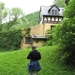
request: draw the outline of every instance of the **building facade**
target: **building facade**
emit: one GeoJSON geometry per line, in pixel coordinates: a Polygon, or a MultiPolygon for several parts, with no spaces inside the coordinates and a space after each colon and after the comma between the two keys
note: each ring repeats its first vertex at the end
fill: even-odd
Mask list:
{"type": "Polygon", "coordinates": [[[32,45],[40,46],[44,45],[42,44],[45,43],[47,39],[45,36],[47,30],[51,30],[52,28],[53,27],[58,24],[61,23],[61,22],[63,18],[63,14],[64,8],[60,8],[55,5],[51,6],[52,7],[48,6],[42,6],[40,7],[39,20],[39,24],[37,25],[31,26],[30,36],[31,35],[30,37],[25,37],[22,39],[21,46],[22,49],[26,48],[32,45]]]}

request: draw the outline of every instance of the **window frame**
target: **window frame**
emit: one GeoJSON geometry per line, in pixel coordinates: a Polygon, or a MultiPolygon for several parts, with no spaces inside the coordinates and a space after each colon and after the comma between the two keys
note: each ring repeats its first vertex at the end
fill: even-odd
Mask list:
{"type": "Polygon", "coordinates": [[[25,44],[32,44],[32,38],[30,37],[25,37],[25,44]]]}
{"type": "Polygon", "coordinates": [[[52,10],[52,15],[57,15],[57,10],[52,10]]]}

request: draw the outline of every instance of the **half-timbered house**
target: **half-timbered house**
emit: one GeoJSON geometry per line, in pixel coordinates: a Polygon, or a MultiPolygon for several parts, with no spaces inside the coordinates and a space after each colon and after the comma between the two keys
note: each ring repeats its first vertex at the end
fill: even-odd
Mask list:
{"type": "Polygon", "coordinates": [[[25,37],[22,39],[21,46],[22,49],[26,48],[32,45],[33,44],[37,46],[42,46],[44,42],[45,43],[47,39],[45,36],[46,32],[46,31],[50,29],[51,31],[52,27],[53,27],[59,23],[61,23],[61,22],[63,18],[63,14],[64,8],[56,7],[58,6],[55,5],[51,6],[42,6],[40,7],[39,18],[39,24],[34,26],[31,26],[30,36],[31,35],[30,37],[25,37]]]}

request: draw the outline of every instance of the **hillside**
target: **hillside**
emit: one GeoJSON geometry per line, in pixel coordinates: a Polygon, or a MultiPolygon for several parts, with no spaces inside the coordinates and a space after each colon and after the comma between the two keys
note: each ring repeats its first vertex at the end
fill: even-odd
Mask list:
{"type": "MultiPolygon", "coordinates": [[[[47,47],[43,47],[37,48],[40,52],[42,56],[42,59],[39,61],[41,65],[42,69],[43,70],[39,71],[39,75],[75,75],[75,68],[70,69],[68,66],[64,65],[62,61],[60,61],[60,52],[59,47],[55,46],[45,46],[47,47]]],[[[26,50],[21,50],[10,52],[0,52],[0,75],[27,75],[27,70],[26,72],[27,65],[29,61],[29,60],[26,59],[27,55],[31,50],[32,49],[28,49],[26,50]]]]}
{"type": "Polygon", "coordinates": [[[39,21],[39,11],[35,11],[37,12],[31,13],[22,17],[21,19],[23,23],[23,26],[19,25],[21,29],[21,27],[23,27],[35,25],[37,25],[39,21]]]}
{"type": "Polygon", "coordinates": [[[36,11],[36,12],[26,15],[26,17],[29,23],[29,25],[34,25],[38,24],[39,20],[39,11],[36,11]]]}
{"type": "Polygon", "coordinates": [[[11,27],[8,25],[13,21],[5,23],[3,25],[2,31],[8,31],[8,27],[10,27],[10,29],[11,30],[15,30],[27,27],[28,26],[30,26],[38,24],[39,20],[39,11],[36,11],[36,12],[26,15],[21,18],[17,19],[15,23],[13,23],[15,24],[11,26],[11,27]]]}

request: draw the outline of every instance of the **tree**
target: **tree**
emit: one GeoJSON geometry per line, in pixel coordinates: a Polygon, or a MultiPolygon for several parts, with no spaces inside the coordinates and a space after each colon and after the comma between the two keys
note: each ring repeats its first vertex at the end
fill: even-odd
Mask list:
{"type": "Polygon", "coordinates": [[[60,41],[59,39],[61,38],[56,36],[60,34],[59,33],[61,26],[60,24],[57,25],[56,25],[51,29],[53,30],[47,30],[46,33],[46,37],[48,38],[46,44],[44,44],[49,46],[52,45],[59,45],[60,41]]]}
{"type": "Polygon", "coordinates": [[[61,56],[61,60],[66,60],[67,63],[73,65],[75,64],[75,12],[74,14],[75,10],[75,0],[70,0],[68,4],[65,8],[64,14],[64,18],[62,22],[60,22],[62,23],[53,28],[50,32],[50,36],[52,36],[51,40],[49,36],[49,38],[51,41],[53,46],[54,45],[59,45],[61,48],[62,55],[61,56]]]}
{"type": "Polygon", "coordinates": [[[9,13],[9,17],[8,30],[9,30],[11,26],[12,28],[13,24],[14,26],[17,20],[18,19],[23,16],[23,12],[22,9],[18,8],[19,7],[15,7],[11,9],[9,13]]]}
{"type": "Polygon", "coordinates": [[[5,9],[5,4],[2,2],[0,2],[0,31],[2,31],[2,22],[4,18],[6,18],[8,13],[6,7],[5,9]]]}
{"type": "Polygon", "coordinates": [[[69,63],[73,64],[74,63],[75,65],[75,12],[74,14],[75,10],[75,0],[70,0],[70,1],[66,7],[64,13],[64,18],[62,22],[61,28],[59,29],[59,33],[56,33],[57,37],[61,37],[57,40],[60,40],[59,45],[60,45],[63,52],[64,60],[65,58],[68,62],[69,63]]]}
{"type": "Polygon", "coordinates": [[[65,7],[65,0],[54,0],[54,4],[58,6],[59,7],[65,7]]]}
{"type": "Polygon", "coordinates": [[[68,2],[71,0],[65,0],[65,4],[68,5],[68,2]]]}
{"type": "Polygon", "coordinates": [[[74,0],[71,0],[68,4],[66,8],[65,7],[66,10],[64,12],[64,16],[67,18],[75,18],[75,6],[74,2],[75,2],[74,0]]]}
{"type": "Polygon", "coordinates": [[[75,0],[70,0],[70,1],[65,9],[64,16],[65,17],[62,25],[62,29],[61,27],[63,38],[60,40],[62,40],[61,43],[63,46],[61,47],[65,50],[63,51],[67,53],[66,58],[69,62],[75,63],[75,12],[74,14],[75,10],[75,0]]]}
{"type": "Polygon", "coordinates": [[[23,12],[21,8],[18,8],[18,7],[14,7],[12,9],[9,9],[5,7],[5,4],[3,2],[0,2],[0,31],[1,31],[5,29],[3,27],[5,27],[6,30],[9,30],[12,26],[16,25],[16,23],[18,22],[19,24],[22,23],[20,19],[20,22],[16,20],[19,19],[21,17],[24,16],[23,12]],[[16,21],[17,21],[17,22],[16,21]]]}

